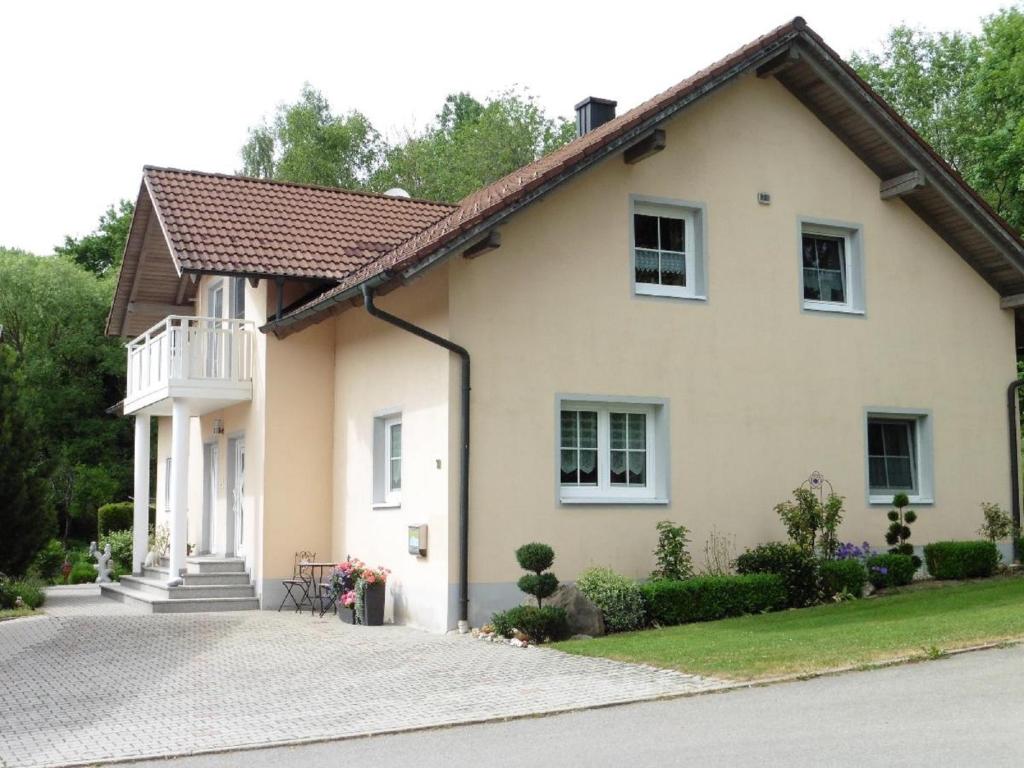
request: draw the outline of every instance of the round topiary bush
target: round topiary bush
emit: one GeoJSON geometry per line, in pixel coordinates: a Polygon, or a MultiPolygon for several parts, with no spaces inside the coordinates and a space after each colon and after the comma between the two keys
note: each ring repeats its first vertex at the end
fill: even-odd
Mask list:
{"type": "Polygon", "coordinates": [[[819,575],[818,562],[811,553],[796,545],[777,542],[770,542],[747,550],[736,558],[735,567],[738,574],[771,573],[779,575],[785,584],[790,607],[799,608],[816,603],[819,598],[819,575]]]}
{"type": "Polygon", "coordinates": [[[520,567],[528,571],[539,573],[545,571],[552,566],[555,555],[553,549],[546,544],[533,542],[522,546],[516,550],[515,555],[520,567]]]}
{"type": "Polygon", "coordinates": [[[492,616],[491,623],[497,633],[505,637],[512,637],[515,630],[522,632],[534,643],[540,643],[565,639],[570,634],[567,615],[564,609],[552,606],[537,607],[538,606],[517,606],[505,611],[496,613],[492,616]]]}

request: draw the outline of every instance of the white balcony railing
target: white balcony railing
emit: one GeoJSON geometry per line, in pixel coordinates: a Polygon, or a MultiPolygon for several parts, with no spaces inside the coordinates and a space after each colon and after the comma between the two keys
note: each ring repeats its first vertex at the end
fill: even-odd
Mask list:
{"type": "Polygon", "coordinates": [[[183,387],[189,395],[203,397],[204,388],[212,398],[228,390],[252,384],[252,343],[253,323],[243,320],[171,315],[126,345],[128,361],[126,409],[161,396],[173,397],[175,386],[183,387]]]}

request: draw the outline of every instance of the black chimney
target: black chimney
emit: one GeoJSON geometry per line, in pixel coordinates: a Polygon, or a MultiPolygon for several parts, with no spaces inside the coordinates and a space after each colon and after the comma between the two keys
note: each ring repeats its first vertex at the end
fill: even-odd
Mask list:
{"type": "Polygon", "coordinates": [[[575,105],[576,115],[576,129],[577,136],[582,136],[615,118],[617,102],[613,100],[604,99],[591,96],[575,105]]]}

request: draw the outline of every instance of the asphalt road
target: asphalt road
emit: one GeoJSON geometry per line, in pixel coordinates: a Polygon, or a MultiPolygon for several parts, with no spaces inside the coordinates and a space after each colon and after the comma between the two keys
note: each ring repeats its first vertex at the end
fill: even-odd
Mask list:
{"type": "MultiPolygon", "coordinates": [[[[130,764],[136,768],[309,767],[325,768],[351,765],[438,767],[492,765],[537,766],[758,766],[1017,766],[1024,760],[1024,646],[958,655],[929,662],[686,698],[605,708],[555,716],[308,745],[130,764]]],[[[338,702],[339,717],[343,717],[345,703],[338,702]]]]}

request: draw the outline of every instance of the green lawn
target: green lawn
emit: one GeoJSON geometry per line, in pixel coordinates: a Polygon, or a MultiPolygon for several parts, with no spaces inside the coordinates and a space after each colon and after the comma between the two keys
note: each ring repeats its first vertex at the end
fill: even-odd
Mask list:
{"type": "Polygon", "coordinates": [[[910,589],[897,594],[818,607],[665,628],[555,644],[554,648],[574,654],[603,657],[740,680],[817,672],[911,656],[922,657],[977,644],[1024,638],[1024,578],[1008,577],[936,588],[910,589]]]}

